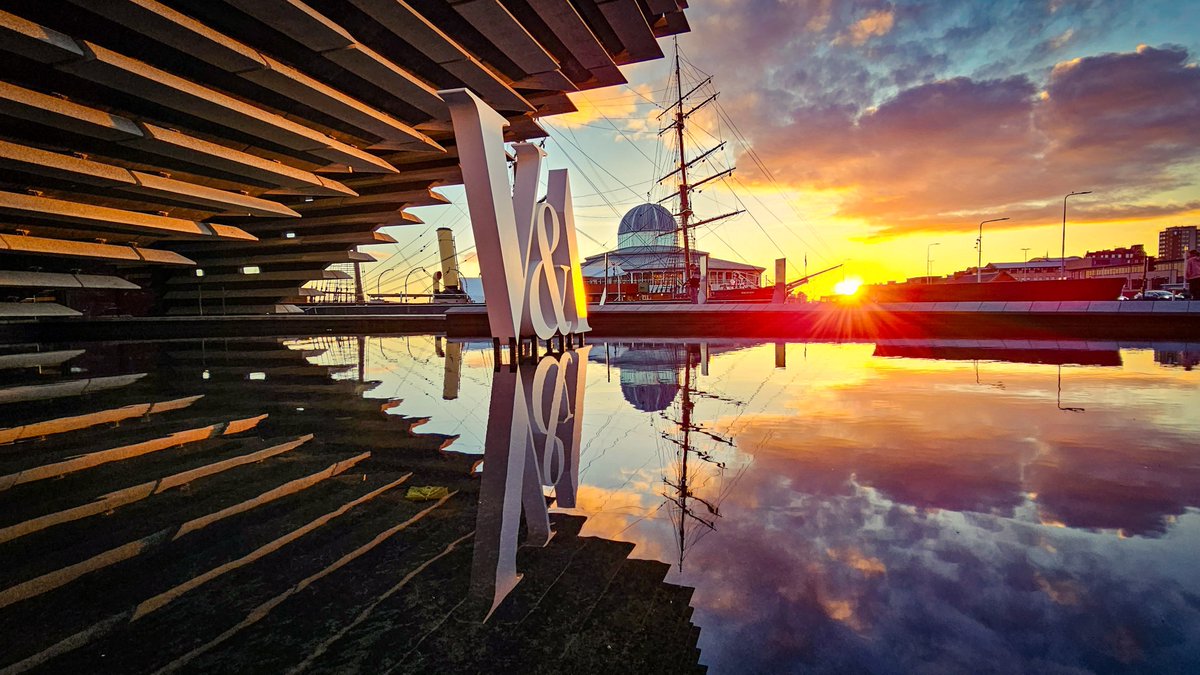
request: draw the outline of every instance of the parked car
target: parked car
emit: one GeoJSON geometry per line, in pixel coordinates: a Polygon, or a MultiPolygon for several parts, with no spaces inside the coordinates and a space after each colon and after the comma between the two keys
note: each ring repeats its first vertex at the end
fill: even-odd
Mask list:
{"type": "Polygon", "coordinates": [[[1170,291],[1162,290],[1151,290],[1136,294],[1134,297],[1135,300],[1165,301],[1173,301],[1178,299],[1176,295],[1170,291]]]}

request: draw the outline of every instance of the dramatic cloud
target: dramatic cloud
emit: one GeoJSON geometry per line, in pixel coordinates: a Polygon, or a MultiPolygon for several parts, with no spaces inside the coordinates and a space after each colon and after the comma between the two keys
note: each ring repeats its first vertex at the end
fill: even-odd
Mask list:
{"type": "MultiPolygon", "coordinates": [[[[1134,220],[1196,211],[1200,195],[1196,174],[1200,161],[1200,73],[1187,47],[1143,45],[1125,53],[1070,53],[1127,27],[1133,19],[1111,2],[973,3],[944,7],[915,2],[786,3],[757,0],[723,5],[701,20],[704,30],[719,28],[729,36],[710,59],[726,92],[724,102],[779,182],[801,189],[838,195],[837,215],[866,221],[881,238],[926,230],[963,229],[1000,211],[1011,218],[1004,227],[1026,227],[1051,221],[1063,193],[1088,188],[1104,196],[1076,202],[1073,221],[1134,220]]],[[[765,175],[750,176],[765,185],[765,175]]]]}
{"type": "Polygon", "coordinates": [[[1077,219],[1116,219],[1160,216],[1196,209],[1196,202],[1146,202],[1157,194],[1193,183],[1191,177],[1178,171],[1200,160],[1200,69],[1188,65],[1188,54],[1182,50],[1142,48],[1136,52],[1085,58],[1061,64],[1052,71],[1043,89],[1024,76],[981,81],[961,77],[906,88],[876,108],[854,114],[851,108],[795,110],[788,126],[755,129],[768,165],[778,167],[778,179],[816,189],[846,191],[840,213],[869,220],[885,235],[917,230],[954,228],[1000,211],[1011,215],[1013,226],[1028,225],[1028,220],[1046,216],[1046,204],[1067,192],[1085,187],[1109,195],[1100,207],[1079,206],[1077,219]]]}

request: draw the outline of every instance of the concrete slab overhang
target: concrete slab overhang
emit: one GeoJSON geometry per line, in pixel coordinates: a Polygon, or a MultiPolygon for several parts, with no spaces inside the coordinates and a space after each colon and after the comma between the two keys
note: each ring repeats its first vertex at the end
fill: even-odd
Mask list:
{"type": "MultiPolygon", "coordinates": [[[[59,3],[19,3],[0,12],[0,121],[7,131],[0,143],[0,170],[7,176],[0,193],[0,272],[64,275],[59,281],[132,273],[161,298],[164,313],[198,312],[202,303],[165,289],[197,283],[191,268],[164,279],[135,270],[148,265],[204,266],[207,278],[237,285],[245,297],[227,298],[229,312],[291,311],[305,281],[348,276],[324,267],[372,260],[355,247],[389,241],[381,227],[422,222],[404,209],[447,202],[433,187],[462,181],[447,110],[436,91],[467,86],[509,119],[506,141],[545,137],[536,117],[575,110],[566,93],[625,82],[618,66],[662,56],[655,38],[687,30],[683,2],[676,0],[335,0],[310,4],[302,0],[69,0],[59,3]],[[234,276],[238,266],[258,267],[256,282],[234,276]]],[[[54,288],[49,276],[38,283],[54,288]]]]}

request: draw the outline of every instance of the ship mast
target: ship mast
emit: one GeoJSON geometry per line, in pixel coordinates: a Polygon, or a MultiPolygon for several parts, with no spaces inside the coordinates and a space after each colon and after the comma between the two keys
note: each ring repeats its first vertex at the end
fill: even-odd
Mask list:
{"type": "Polygon", "coordinates": [[[684,122],[682,82],[678,44],[676,38],[675,45],[675,75],[678,99],[676,103],[675,122],[679,160],[680,183],[679,187],[680,209],[680,222],[682,233],[684,260],[684,289],[690,303],[696,303],[696,296],[692,289],[691,262],[691,253],[689,223],[691,212],[689,200],[689,190],[687,180],[687,168],[684,141],[684,122]]]}
{"type": "Polygon", "coordinates": [[[675,41],[674,76],[676,86],[677,100],[660,114],[659,118],[668,111],[674,110],[674,122],[660,132],[661,134],[673,129],[676,135],[678,158],[678,164],[674,171],[659,179],[659,183],[679,173],[678,197],[680,201],[680,210],[678,214],[680,225],[677,231],[682,232],[683,260],[684,264],[683,281],[688,303],[696,303],[700,280],[692,275],[692,257],[693,249],[692,230],[698,225],[725,219],[743,212],[739,210],[695,223],[691,222],[692,213],[690,191],[702,184],[728,175],[734,172],[732,168],[707,177],[696,183],[689,183],[687,170],[691,166],[703,160],[724,146],[724,142],[689,161],[686,156],[685,139],[685,126],[687,118],[704,106],[716,100],[717,94],[713,94],[689,110],[684,111],[684,101],[702,87],[710,83],[712,78],[708,77],[685,93],[682,87],[681,57],[677,37],[675,41]]]}

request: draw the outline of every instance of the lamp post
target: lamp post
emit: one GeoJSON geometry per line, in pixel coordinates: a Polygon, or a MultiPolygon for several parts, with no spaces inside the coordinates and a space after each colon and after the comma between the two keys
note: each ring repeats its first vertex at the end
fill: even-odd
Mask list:
{"type": "Polygon", "coordinates": [[[404,293],[403,302],[407,303],[408,298],[407,289],[408,282],[411,274],[415,271],[421,270],[419,271],[428,272],[424,267],[418,267],[409,270],[405,277],[404,286],[404,293]]]}
{"type": "Polygon", "coordinates": [[[977,283],[981,283],[981,271],[982,249],[982,233],[983,225],[987,223],[1010,220],[1008,217],[1004,217],[980,221],[979,228],[976,244],[977,252],[977,283]]]}
{"type": "Polygon", "coordinates": [[[381,280],[386,274],[391,272],[396,269],[397,265],[386,269],[377,275],[376,280],[376,296],[379,296],[381,293],[381,280]]]}
{"type": "Polygon", "coordinates": [[[1076,192],[1072,191],[1064,197],[1063,204],[1062,237],[1062,245],[1060,257],[1061,271],[1062,278],[1066,280],[1065,251],[1066,216],[1067,210],[1067,199],[1072,196],[1091,194],[1091,191],[1084,191],[1076,192]]]}
{"type": "Polygon", "coordinates": [[[940,242],[935,242],[927,245],[926,274],[926,282],[927,284],[931,282],[932,271],[931,262],[932,264],[931,255],[931,250],[933,246],[940,245],[940,242]]]}
{"type": "Polygon", "coordinates": [[[1028,261],[1028,252],[1032,249],[1028,248],[1021,248],[1022,252],[1023,250],[1024,262],[1027,263],[1028,261]]]}

